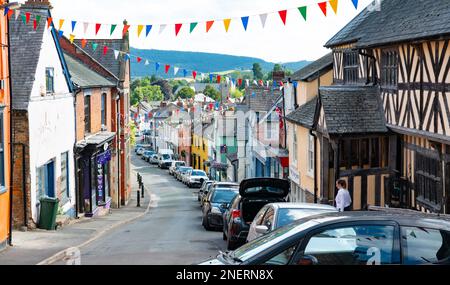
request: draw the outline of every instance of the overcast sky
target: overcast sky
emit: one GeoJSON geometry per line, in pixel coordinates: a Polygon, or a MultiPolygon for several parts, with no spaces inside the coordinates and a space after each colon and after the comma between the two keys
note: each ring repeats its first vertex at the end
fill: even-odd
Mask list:
{"type": "MultiPolygon", "coordinates": [[[[323,45],[329,39],[373,0],[359,0],[359,7],[356,11],[351,0],[340,0],[337,16],[328,5],[328,17],[324,17],[317,4],[321,0],[126,0],[52,0],[53,10],[53,17],[57,22],[60,17],[66,19],[63,29],[66,35],[71,32],[71,21],[76,20],[82,22],[120,24],[114,34],[118,37],[121,33],[121,22],[126,18],[131,25],[146,24],[155,25],[148,38],[145,38],[145,28],[139,39],[135,27],[130,28],[131,38],[131,45],[138,48],[209,52],[256,57],[273,62],[286,62],[302,60],[315,60],[327,52],[323,45]],[[258,14],[294,8],[308,4],[308,21],[304,21],[296,9],[288,10],[287,23],[285,27],[277,13],[268,15],[266,25],[263,30],[258,14]],[[205,32],[205,21],[226,18],[237,18],[232,20],[227,34],[222,21],[214,23],[209,33],[205,32]],[[187,23],[193,21],[200,22],[193,33],[189,34],[188,24],[184,24],[178,36],[175,36],[174,24],[178,22],[187,23]],[[244,31],[240,17],[251,15],[248,27],[248,31],[244,31]],[[159,34],[159,24],[169,24],[163,33],[159,34]]],[[[79,23],[74,33],[79,38],[84,37],[83,24],[79,23]]],[[[109,26],[101,28],[98,37],[109,37],[109,26]]],[[[90,28],[90,37],[94,36],[95,23],[90,28]]]]}

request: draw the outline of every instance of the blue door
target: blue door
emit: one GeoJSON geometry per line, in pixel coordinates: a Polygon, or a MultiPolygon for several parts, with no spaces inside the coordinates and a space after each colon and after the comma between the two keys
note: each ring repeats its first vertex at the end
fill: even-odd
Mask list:
{"type": "Polygon", "coordinates": [[[47,164],[47,196],[51,197],[55,197],[55,187],[54,182],[55,184],[54,175],[54,161],[51,161],[51,162],[47,164]]]}

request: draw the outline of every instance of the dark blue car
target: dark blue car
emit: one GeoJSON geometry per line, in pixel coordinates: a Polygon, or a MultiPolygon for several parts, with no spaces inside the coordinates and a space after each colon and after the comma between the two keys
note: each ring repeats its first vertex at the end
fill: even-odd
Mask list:
{"type": "Polygon", "coordinates": [[[238,194],[239,192],[237,188],[213,188],[207,195],[204,201],[202,210],[203,212],[202,224],[206,230],[210,230],[217,229],[217,230],[222,229],[223,225],[223,215],[231,202],[238,194]]]}

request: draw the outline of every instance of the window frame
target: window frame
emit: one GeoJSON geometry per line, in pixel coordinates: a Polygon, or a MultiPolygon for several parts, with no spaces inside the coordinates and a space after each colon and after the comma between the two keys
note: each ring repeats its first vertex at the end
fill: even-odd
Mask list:
{"type": "Polygon", "coordinates": [[[106,127],[107,125],[107,94],[106,92],[102,92],[101,95],[101,122],[102,126],[106,127]]]}
{"type": "Polygon", "coordinates": [[[381,75],[380,82],[382,87],[391,88],[397,88],[399,80],[399,50],[392,48],[388,49],[383,49],[381,52],[381,75]]]}
{"type": "Polygon", "coordinates": [[[63,175],[62,166],[63,168],[63,157],[65,156],[66,161],[65,162],[65,168],[66,172],[65,173],[66,177],[66,181],[65,186],[66,187],[65,192],[67,199],[71,200],[70,189],[70,182],[69,184],[70,174],[69,164],[70,156],[69,151],[67,151],[62,153],[61,154],[61,176],[63,175]]]}
{"type": "Polygon", "coordinates": [[[47,95],[55,93],[54,74],[54,68],[52,67],[46,67],[45,72],[46,91],[46,93],[47,95]]]}
{"type": "Polygon", "coordinates": [[[293,128],[293,135],[292,144],[293,152],[292,150],[293,156],[293,160],[297,165],[298,157],[298,143],[297,130],[295,125],[293,128]]]}
{"type": "Polygon", "coordinates": [[[91,101],[91,94],[89,93],[85,93],[84,96],[84,130],[85,134],[90,134],[91,132],[91,111],[92,111],[91,107],[92,102],[91,101]]]}
{"type": "Polygon", "coordinates": [[[358,83],[359,81],[359,55],[358,50],[347,50],[343,52],[343,57],[342,61],[343,67],[343,78],[344,84],[349,85],[354,85],[358,83]]]}
{"type": "Polygon", "coordinates": [[[308,134],[308,139],[307,158],[307,174],[311,177],[315,176],[314,175],[315,157],[314,145],[315,143],[315,137],[310,134],[308,134]]]}

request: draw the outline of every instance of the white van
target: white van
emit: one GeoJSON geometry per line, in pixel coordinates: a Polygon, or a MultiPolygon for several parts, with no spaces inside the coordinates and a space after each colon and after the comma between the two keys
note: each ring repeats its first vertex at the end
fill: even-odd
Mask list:
{"type": "Polygon", "coordinates": [[[173,158],[173,151],[169,149],[160,149],[158,153],[159,163],[158,161],[158,166],[162,169],[169,169],[170,165],[171,166],[173,158]]]}

